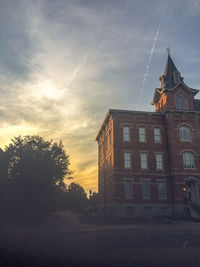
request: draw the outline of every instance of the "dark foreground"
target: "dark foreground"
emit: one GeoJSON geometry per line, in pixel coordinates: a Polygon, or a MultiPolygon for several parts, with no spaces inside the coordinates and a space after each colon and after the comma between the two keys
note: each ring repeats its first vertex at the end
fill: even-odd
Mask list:
{"type": "Polygon", "coordinates": [[[41,225],[29,226],[10,226],[2,225],[0,231],[0,266],[149,266],[200,266],[200,223],[188,222],[183,222],[176,224],[158,224],[124,225],[94,225],[82,224],[72,215],[68,213],[62,213],[57,217],[51,218],[45,223],[41,225]]]}

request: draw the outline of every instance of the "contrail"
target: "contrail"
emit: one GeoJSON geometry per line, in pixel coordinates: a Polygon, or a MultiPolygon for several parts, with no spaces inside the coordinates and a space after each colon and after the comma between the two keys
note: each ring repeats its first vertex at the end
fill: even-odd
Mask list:
{"type": "Polygon", "coordinates": [[[65,84],[65,89],[62,90],[66,91],[68,88],[69,87],[70,87],[74,81],[76,79],[77,75],[81,69],[82,67],[85,63],[89,55],[89,51],[84,57],[81,63],[76,67],[72,73],[72,76],[70,80],[65,84]]]}
{"type": "Polygon", "coordinates": [[[143,84],[141,89],[140,92],[140,93],[137,105],[136,104],[136,109],[137,111],[138,107],[140,104],[144,89],[145,84],[148,74],[151,61],[154,51],[154,50],[156,43],[160,28],[160,25],[159,25],[157,30],[156,35],[154,39],[153,45],[151,50],[149,58],[147,64],[145,73],[142,83],[143,84]]]}

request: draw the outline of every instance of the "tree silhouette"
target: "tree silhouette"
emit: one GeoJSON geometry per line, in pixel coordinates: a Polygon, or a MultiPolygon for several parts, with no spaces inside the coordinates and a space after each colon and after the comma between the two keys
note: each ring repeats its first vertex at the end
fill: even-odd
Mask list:
{"type": "MultiPolygon", "coordinates": [[[[8,171],[8,164],[9,160],[8,153],[4,152],[1,148],[0,151],[0,211],[5,213],[6,211],[8,214],[9,208],[9,188],[8,171]]],[[[3,216],[5,216],[4,214],[3,216]]]]}
{"type": "Polygon", "coordinates": [[[72,182],[67,188],[64,195],[64,199],[63,204],[64,202],[64,208],[67,209],[72,210],[70,211],[80,212],[84,211],[88,206],[88,199],[83,187],[78,184],[79,183],[72,182]]]}
{"type": "Polygon", "coordinates": [[[69,178],[72,173],[69,169],[69,157],[65,151],[61,141],[58,144],[52,141],[47,141],[35,134],[35,136],[27,136],[23,137],[19,136],[12,139],[10,144],[6,148],[5,152],[8,156],[9,159],[8,164],[8,177],[12,182],[11,188],[14,205],[13,209],[17,212],[22,211],[52,211],[56,206],[59,195],[60,192],[65,189],[64,177],[69,178]]]}

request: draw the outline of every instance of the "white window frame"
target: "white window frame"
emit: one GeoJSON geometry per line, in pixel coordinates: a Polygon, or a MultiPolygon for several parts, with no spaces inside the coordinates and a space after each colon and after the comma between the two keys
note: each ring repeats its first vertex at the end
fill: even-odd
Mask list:
{"type": "Polygon", "coordinates": [[[139,127],[139,142],[146,142],[146,131],[145,127],[139,127]]]}
{"type": "Polygon", "coordinates": [[[154,127],[154,142],[157,143],[161,143],[161,131],[159,127],[154,127]]]}
{"type": "Polygon", "coordinates": [[[132,168],[131,161],[131,152],[125,151],[124,154],[124,169],[131,169],[132,168]]]}
{"type": "Polygon", "coordinates": [[[133,183],[132,179],[128,178],[125,178],[124,181],[124,187],[125,199],[133,199],[133,183]]]}
{"type": "Polygon", "coordinates": [[[161,153],[155,153],[156,161],[156,169],[159,170],[163,170],[163,154],[161,153]]]}
{"type": "Polygon", "coordinates": [[[187,141],[191,142],[191,131],[190,127],[189,127],[185,125],[181,126],[180,125],[179,131],[180,137],[180,141],[187,141]]]}
{"type": "Polygon", "coordinates": [[[126,142],[130,142],[130,126],[124,125],[123,128],[123,141],[126,142]]]}
{"type": "Polygon", "coordinates": [[[148,168],[148,156],[147,152],[140,152],[140,165],[142,170],[147,170],[148,168]]]}
{"type": "Polygon", "coordinates": [[[150,199],[150,179],[142,179],[141,183],[142,181],[142,198],[145,199],[150,199]]]}
{"type": "Polygon", "coordinates": [[[166,200],[167,198],[166,182],[167,181],[163,181],[159,180],[158,182],[157,180],[158,190],[158,199],[161,200],[166,200]]]}
{"type": "Polygon", "coordinates": [[[184,169],[195,169],[195,161],[194,156],[192,152],[184,152],[182,153],[183,157],[183,165],[184,169]]]}

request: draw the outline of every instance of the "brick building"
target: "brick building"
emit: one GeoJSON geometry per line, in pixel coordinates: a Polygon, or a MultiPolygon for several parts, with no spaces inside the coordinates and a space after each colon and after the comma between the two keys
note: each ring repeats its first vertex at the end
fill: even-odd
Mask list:
{"type": "Polygon", "coordinates": [[[98,171],[99,203],[99,212],[101,215],[118,217],[135,217],[139,216],[146,217],[168,215],[174,213],[181,213],[188,212],[194,216],[200,215],[200,101],[193,99],[199,90],[190,88],[183,82],[183,78],[180,74],[170,56],[168,55],[164,73],[160,78],[161,88],[156,88],[151,104],[155,106],[155,112],[150,112],[110,109],[107,114],[97,135],[96,140],[98,143],[98,171]]]}

